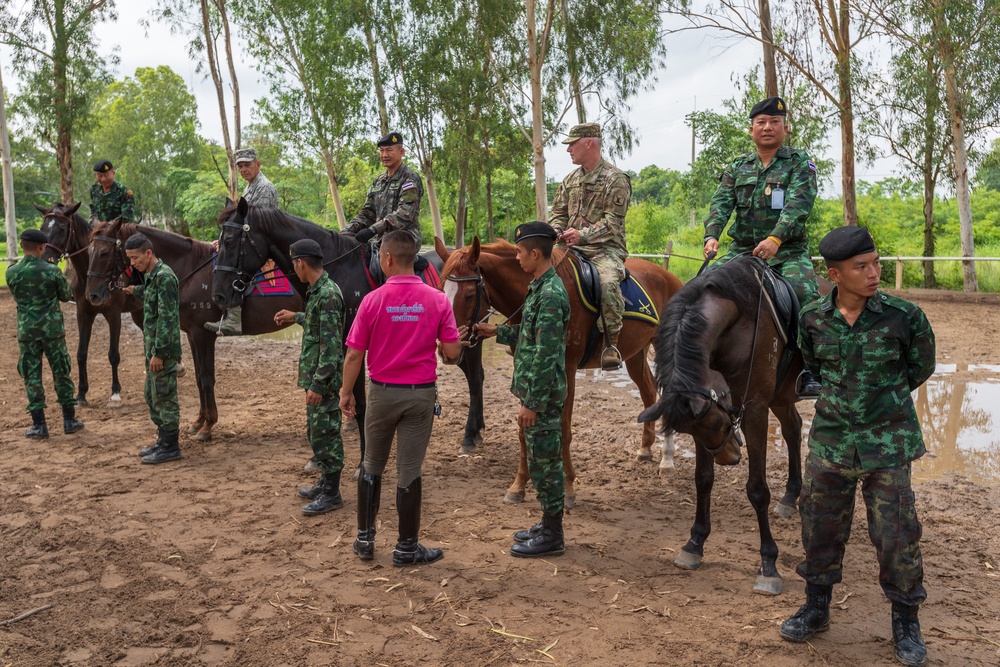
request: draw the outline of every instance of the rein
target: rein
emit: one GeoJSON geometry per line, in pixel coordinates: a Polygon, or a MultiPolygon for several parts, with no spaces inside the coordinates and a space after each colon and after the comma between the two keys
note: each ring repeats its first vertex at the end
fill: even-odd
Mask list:
{"type": "Polygon", "coordinates": [[[125,274],[128,264],[122,257],[122,243],[121,238],[98,235],[91,238],[91,243],[98,241],[109,243],[113,246],[113,257],[114,257],[110,274],[98,272],[92,269],[87,271],[87,276],[100,278],[108,280],[108,287],[110,291],[120,289],[121,277],[125,274]]]}
{"type": "MultiPolygon", "coordinates": [[[[60,259],[69,259],[88,250],[91,241],[89,241],[81,247],[69,254],[65,249],[48,242],[43,245],[51,248],[59,253],[60,259]]],[[[73,218],[62,213],[52,212],[45,217],[50,217],[65,221],[69,227],[70,231],[70,237],[73,228],[76,223],[73,218]]]]}
{"type": "Polygon", "coordinates": [[[468,327],[470,347],[475,347],[483,340],[476,330],[475,325],[486,322],[490,316],[496,312],[492,307],[480,268],[477,265],[476,275],[459,277],[447,276],[445,280],[459,283],[475,281],[476,297],[475,306],[472,313],[468,327]],[[484,298],[487,306],[487,312],[480,320],[475,319],[481,308],[484,298]]]}

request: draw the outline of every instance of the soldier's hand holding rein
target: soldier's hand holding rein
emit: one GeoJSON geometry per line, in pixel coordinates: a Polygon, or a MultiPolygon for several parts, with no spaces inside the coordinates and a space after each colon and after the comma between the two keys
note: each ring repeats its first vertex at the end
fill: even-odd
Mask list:
{"type": "MultiPolygon", "coordinates": [[[[496,336],[497,332],[497,325],[486,323],[478,323],[474,325],[474,330],[480,337],[485,338],[496,336]]],[[[459,328],[460,338],[464,338],[464,332],[469,329],[464,325],[459,328]]]]}
{"type": "Polygon", "coordinates": [[[762,259],[767,260],[774,256],[778,252],[779,244],[775,243],[770,237],[760,242],[755,248],[753,252],[753,255],[762,259]]]}
{"type": "Polygon", "coordinates": [[[575,228],[568,228],[559,235],[558,240],[568,246],[576,245],[580,243],[580,230],[575,228]]]}
{"type": "Polygon", "coordinates": [[[707,257],[713,253],[718,253],[719,243],[718,239],[712,238],[708,238],[705,240],[704,251],[704,256],[707,257]]]}
{"type": "Polygon", "coordinates": [[[125,294],[130,296],[133,294],[134,290],[134,286],[132,285],[128,285],[124,287],[123,286],[122,290],[125,294]]]}

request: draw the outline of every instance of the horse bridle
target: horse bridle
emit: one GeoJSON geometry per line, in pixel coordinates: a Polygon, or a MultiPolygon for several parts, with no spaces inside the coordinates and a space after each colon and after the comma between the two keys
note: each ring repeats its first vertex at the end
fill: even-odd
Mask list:
{"type": "MultiPolygon", "coordinates": [[[[45,246],[50,247],[58,253],[60,259],[69,259],[88,250],[90,243],[89,242],[71,253],[66,250],[50,242],[46,242],[45,246]]],[[[65,221],[69,227],[68,237],[72,237],[72,228],[76,223],[73,218],[62,213],[54,212],[50,212],[45,217],[50,217],[65,221]]]]}
{"type": "Polygon", "coordinates": [[[482,338],[476,330],[475,325],[486,322],[491,315],[495,312],[490,301],[481,270],[477,267],[475,275],[457,277],[450,275],[446,277],[447,281],[462,283],[475,281],[475,305],[468,326],[470,347],[475,347],[481,342],[482,338]],[[485,300],[487,308],[486,313],[481,319],[476,319],[485,300]]]}
{"type": "Polygon", "coordinates": [[[222,226],[226,228],[239,230],[240,236],[237,254],[237,266],[229,266],[217,264],[212,270],[236,274],[232,284],[234,291],[241,294],[253,284],[253,274],[247,274],[243,268],[243,261],[245,257],[247,243],[259,252],[257,245],[250,233],[250,225],[245,222],[243,224],[227,221],[222,226]]]}
{"type": "Polygon", "coordinates": [[[91,243],[98,241],[111,244],[112,246],[113,260],[111,274],[88,270],[87,277],[94,277],[108,280],[108,284],[110,292],[120,288],[121,279],[126,273],[129,263],[122,248],[122,242],[120,238],[100,235],[96,235],[91,239],[91,243]]]}

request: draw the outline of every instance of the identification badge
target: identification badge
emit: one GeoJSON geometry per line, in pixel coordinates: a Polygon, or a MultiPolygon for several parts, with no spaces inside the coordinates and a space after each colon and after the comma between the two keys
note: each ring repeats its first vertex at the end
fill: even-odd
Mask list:
{"type": "Polygon", "coordinates": [[[771,210],[778,210],[783,209],[785,200],[785,192],[781,189],[774,189],[771,193],[771,210]]]}

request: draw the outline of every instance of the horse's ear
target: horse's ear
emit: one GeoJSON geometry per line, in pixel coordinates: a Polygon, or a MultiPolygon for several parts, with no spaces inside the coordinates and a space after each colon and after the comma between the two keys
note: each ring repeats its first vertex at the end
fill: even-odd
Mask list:
{"type": "Polygon", "coordinates": [[[235,205],[236,203],[227,196],[225,202],[224,208],[228,208],[235,205]]]}
{"type": "Polygon", "coordinates": [[[450,255],[450,253],[444,243],[439,237],[435,236],[434,239],[434,244],[435,250],[437,254],[443,261],[447,261],[450,255]]]}
{"type": "Polygon", "coordinates": [[[248,212],[249,208],[249,204],[242,196],[238,202],[237,206],[237,210],[241,218],[245,218],[248,212]]]}
{"type": "Polygon", "coordinates": [[[40,206],[34,203],[32,203],[33,207],[38,211],[44,216],[45,216],[49,213],[51,209],[40,206]]]}
{"type": "Polygon", "coordinates": [[[481,245],[478,236],[475,236],[472,243],[470,250],[470,258],[473,263],[478,263],[481,251],[481,245]]]}
{"type": "Polygon", "coordinates": [[[665,407],[662,399],[660,399],[650,407],[641,412],[637,419],[638,423],[643,423],[655,421],[661,417],[662,417],[665,407]]]}
{"type": "Polygon", "coordinates": [[[67,216],[72,216],[76,214],[82,204],[82,201],[78,202],[72,207],[65,212],[67,216]]]}

